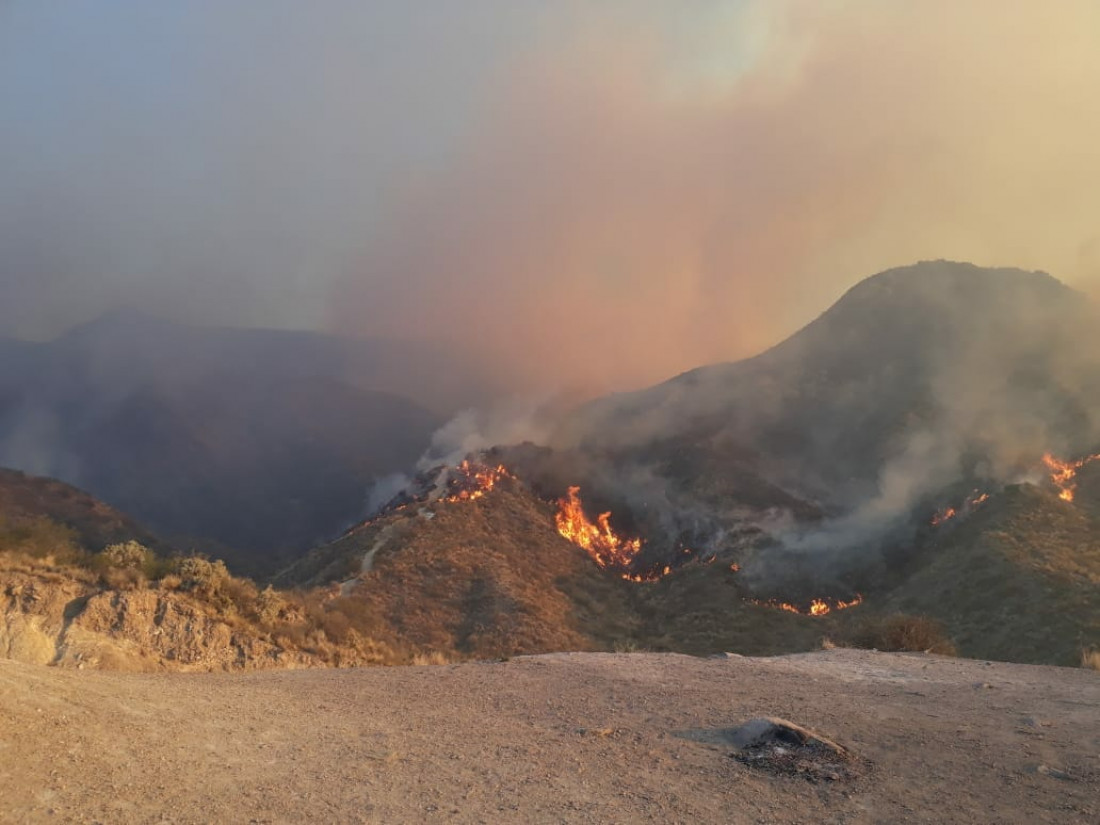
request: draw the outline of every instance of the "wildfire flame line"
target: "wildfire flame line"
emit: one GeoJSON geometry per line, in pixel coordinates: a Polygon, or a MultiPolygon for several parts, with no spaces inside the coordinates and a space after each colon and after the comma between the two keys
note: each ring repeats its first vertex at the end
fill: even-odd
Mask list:
{"type": "Polygon", "coordinates": [[[976,508],[989,499],[989,494],[975,490],[973,494],[961,505],[957,508],[952,506],[949,506],[939,511],[933,515],[930,521],[932,526],[938,526],[956,517],[961,512],[968,512],[976,508]]]}
{"type": "Polygon", "coordinates": [[[749,601],[756,605],[812,617],[820,617],[835,611],[839,611],[857,606],[863,602],[862,594],[858,594],[851,601],[833,600],[818,598],[811,600],[808,606],[803,607],[776,599],[768,600],[762,600],[750,599],[749,601]]]}

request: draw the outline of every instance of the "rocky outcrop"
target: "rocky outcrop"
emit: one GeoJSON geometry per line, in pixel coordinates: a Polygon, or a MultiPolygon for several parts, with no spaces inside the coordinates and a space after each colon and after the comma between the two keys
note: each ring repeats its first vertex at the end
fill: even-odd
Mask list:
{"type": "Polygon", "coordinates": [[[250,623],[212,614],[210,609],[181,592],[149,589],[123,591],[104,589],[92,583],[58,575],[52,578],[42,574],[5,572],[0,580],[0,657],[38,664],[134,671],[177,670],[213,671],[325,665],[309,652],[287,649],[268,638],[250,623]]]}

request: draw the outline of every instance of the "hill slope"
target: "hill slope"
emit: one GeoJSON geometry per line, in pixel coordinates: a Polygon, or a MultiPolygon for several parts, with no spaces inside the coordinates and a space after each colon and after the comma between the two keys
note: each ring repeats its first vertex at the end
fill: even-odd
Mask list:
{"type": "Polygon", "coordinates": [[[920,563],[880,600],[883,609],[931,616],[944,622],[962,655],[1012,661],[1076,665],[1083,650],[1100,648],[1100,522],[1086,507],[1060,500],[1055,494],[1029,485],[1010,487],[920,554],[920,563]]]}
{"type": "Polygon", "coordinates": [[[168,553],[172,549],[152,533],[125,514],[80,490],[55,479],[31,476],[22,472],[0,467],[0,521],[10,526],[28,520],[47,519],[74,531],[77,540],[82,547],[95,553],[111,544],[129,541],[137,541],[155,550],[168,553]]]}
{"type": "MultiPolygon", "coordinates": [[[[898,513],[921,497],[961,479],[980,477],[1009,478],[1047,451],[1073,457],[1100,445],[1100,315],[1084,297],[1043,273],[984,269],[965,264],[936,261],[884,272],[859,283],[816,321],[771,350],[746,361],[700,368],[642,392],[604,398],[583,409],[561,428],[556,445],[608,453],[614,465],[653,467],[647,452],[666,442],[699,448],[729,459],[704,469],[706,478],[717,478],[725,467],[759,476],[799,499],[808,499],[835,513],[864,508],[868,517],[898,513]]],[[[672,487],[696,483],[693,462],[682,469],[656,466],[657,473],[672,487]]]]}

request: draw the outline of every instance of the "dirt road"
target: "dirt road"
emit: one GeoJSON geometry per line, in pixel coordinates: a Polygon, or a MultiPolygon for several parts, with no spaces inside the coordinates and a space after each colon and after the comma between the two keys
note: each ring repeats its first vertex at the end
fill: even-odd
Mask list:
{"type": "Polygon", "coordinates": [[[839,650],[773,659],[698,659],[666,654],[563,654],[457,666],[268,672],[243,675],[130,675],[57,669],[0,661],[0,822],[196,823],[373,822],[699,823],[1094,823],[1100,820],[1100,675],[1095,672],[839,650]],[[758,716],[782,716],[836,740],[869,761],[861,779],[817,782],[766,773],[731,758],[732,747],[697,741],[758,716]]]}

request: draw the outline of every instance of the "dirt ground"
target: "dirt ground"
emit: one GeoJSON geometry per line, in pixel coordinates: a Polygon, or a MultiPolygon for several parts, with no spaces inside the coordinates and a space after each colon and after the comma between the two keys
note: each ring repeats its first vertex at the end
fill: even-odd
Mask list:
{"type": "Polygon", "coordinates": [[[560,654],[454,666],[264,672],[244,675],[131,675],[65,670],[0,661],[0,821],[118,823],[448,822],[620,823],[1095,823],[1100,820],[1100,673],[908,655],[837,650],[770,659],[698,659],[668,654],[560,654]],[[731,757],[733,746],[721,744],[723,730],[758,716],[782,716],[843,744],[867,762],[857,778],[830,782],[768,773],[731,757]]]}

